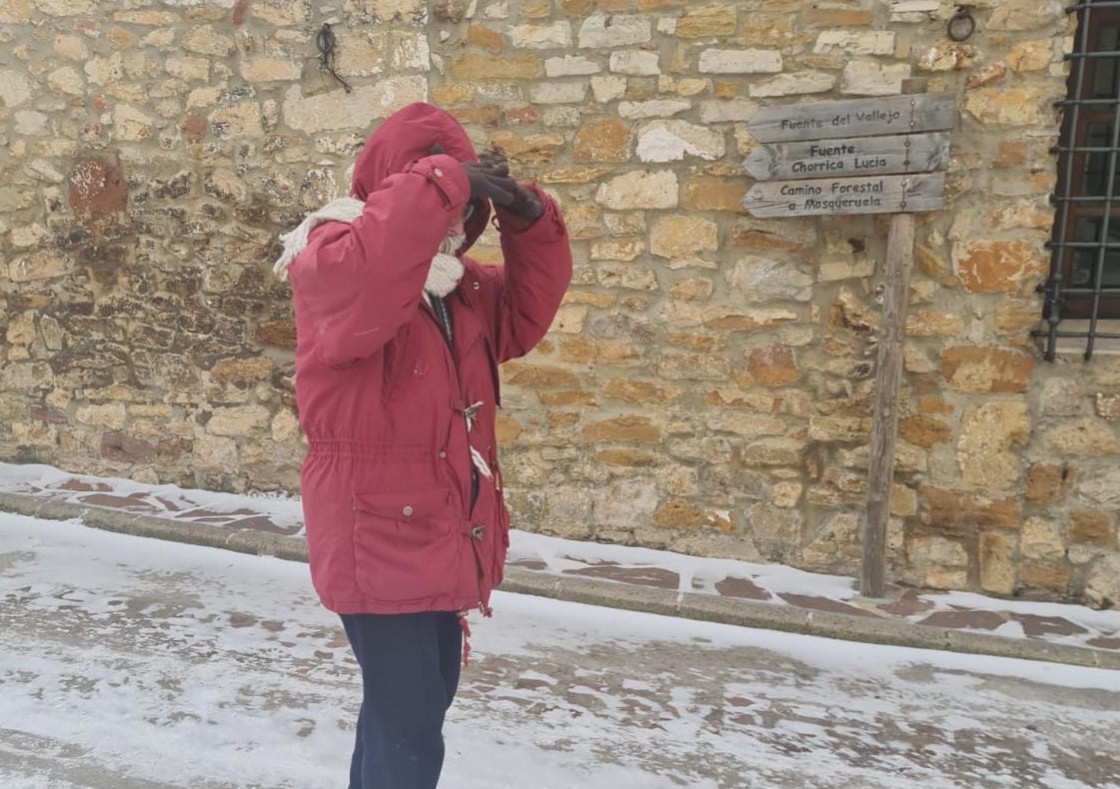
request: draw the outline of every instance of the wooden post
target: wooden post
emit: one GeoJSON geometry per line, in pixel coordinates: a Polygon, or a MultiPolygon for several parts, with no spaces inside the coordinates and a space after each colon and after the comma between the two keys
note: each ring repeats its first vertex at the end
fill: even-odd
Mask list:
{"type": "Polygon", "coordinates": [[[867,508],[862,550],[861,595],[873,598],[883,598],[888,525],[890,512],[890,494],[893,480],[894,456],[898,422],[898,403],[903,363],[903,344],[915,234],[913,214],[894,214],[891,218],[888,240],[878,352],[877,385],[870,449],[867,508]]]}
{"type": "MultiPolygon", "coordinates": [[[[891,218],[887,248],[878,353],[876,394],[870,446],[867,507],[862,544],[862,559],[860,592],[864,597],[879,598],[884,597],[887,538],[890,513],[890,497],[893,481],[895,448],[898,423],[898,404],[903,364],[903,348],[915,235],[914,217],[910,214],[894,214],[891,218]]],[[[926,88],[924,79],[904,81],[903,94],[922,93],[926,88]]]]}

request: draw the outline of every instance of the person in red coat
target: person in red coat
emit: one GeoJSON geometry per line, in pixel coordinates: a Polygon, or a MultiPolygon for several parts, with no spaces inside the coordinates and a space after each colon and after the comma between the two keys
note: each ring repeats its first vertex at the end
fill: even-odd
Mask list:
{"type": "Polygon", "coordinates": [[[500,153],[476,154],[463,128],[449,113],[428,104],[414,104],[394,113],[376,129],[355,161],[350,197],[332,201],[282,238],[285,249],[274,270],[291,281],[297,333],[295,388],[300,424],[309,443],[300,474],[312,582],[324,606],[340,615],[363,676],[363,696],[350,775],[350,789],[430,789],[437,785],[444,757],[442,722],[457,688],[466,612],[477,608],[488,615],[491,592],[501,582],[509,537],[494,423],[500,402],[498,364],[527,353],[545,336],[570,282],[572,261],[568,236],[558,205],[535,185],[517,183],[500,153]],[[505,265],[484,267],[464,255],[485,228],[494,210],[505,265]]]}

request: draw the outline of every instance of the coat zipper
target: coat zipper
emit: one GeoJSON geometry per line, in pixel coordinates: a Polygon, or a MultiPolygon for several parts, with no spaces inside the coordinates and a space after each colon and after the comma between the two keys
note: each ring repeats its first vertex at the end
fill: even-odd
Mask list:
{"type": "MultiPolygon", "coordinates": [[[[452,362],[451,366],[455,377],[455,386],[461,402],[467,402],[463,392],[458,362],[453,343],[435,315],[434,309],[422,298],[427,313],[443,339],[452,362]]],[[[471,546],[471,550],[475,560],[479,587],[479,596],[478,607],[484,616],[489,616],[488,608],[481,597],[482,583],[485,574],[477,548],[481,543],[483,538],[481,528],[472,524],[471,532],[468,536],[471,546]]],[[[474,486],[474,465],[470,453],[470,437],[465,418],[462,423],[467,450],[467,461],[471,476],[468,481],[468,521],[470,520],[477,501],[473,494],[474,486]]],[[[449,325],[452,327],[450,333],[454,337],[454,329],[450,319],[450,312],[445,303],[444,307],[447,311],[449,325]]]]}

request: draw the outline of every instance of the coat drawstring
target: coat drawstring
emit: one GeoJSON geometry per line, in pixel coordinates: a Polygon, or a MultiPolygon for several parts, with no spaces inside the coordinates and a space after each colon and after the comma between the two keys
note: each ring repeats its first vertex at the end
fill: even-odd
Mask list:
{"type": "MultiPolygon", "coordinates": [[[[469,657],[471,649],[469,640],[471,636],[471,631],[468,619],[469,611],[465,610],[458,613],[460,627],[462,632],[463,648],[463,654],[462,659],[464,668],[469,665],[469,657]]],[[[492,616],[492,609],[485,602],[480,602],[479,607],[479,611],[484,617],[489,618],[492,616]]]]}
{"type": "Polygon", "coordinates": [[[462,655],[463,667],[469,666],[469,657],[471,650],[470,642],[471,632],[467,616],[468,612],[464,611],[459,613],[459,623],[462,633],[463,646],[462,655]]]}

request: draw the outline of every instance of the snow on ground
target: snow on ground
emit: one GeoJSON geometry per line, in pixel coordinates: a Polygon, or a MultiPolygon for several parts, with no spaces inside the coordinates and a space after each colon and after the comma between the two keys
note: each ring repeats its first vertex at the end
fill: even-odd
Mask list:
{"type": "MultiPolygon", "coordinates": [[[[447,726],[448,757],[441,789],[637,789],[771,787],[1120,787],[1114,736],[1120,721],[1120,673],[1061,665],[841,642],[498,593],[493,620],[474,621],[474,652],[447,726]]],[[[306,565],[96,531],[79,525],[0,514],[0,785],[6,789],[328,788],[344,786],[359,691],[356,668],[336,619],[312,599],[306,565]]]]}

